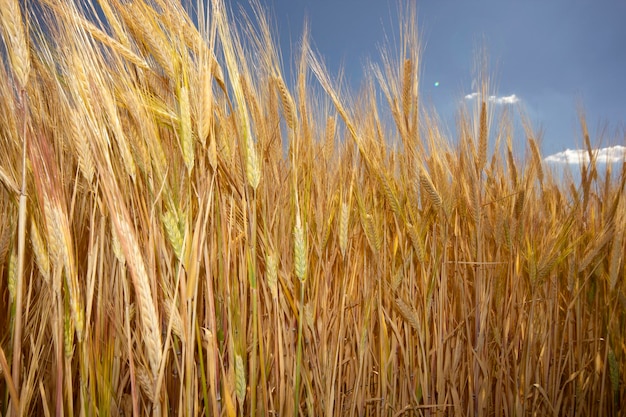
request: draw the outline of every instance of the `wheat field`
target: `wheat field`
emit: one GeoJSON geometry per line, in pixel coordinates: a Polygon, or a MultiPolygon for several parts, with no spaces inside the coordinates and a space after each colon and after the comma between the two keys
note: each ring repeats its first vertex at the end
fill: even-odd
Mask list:
{"type": "MultiPolygon", "coordinates": [[[[257,2],[250,19],[235,21],[223,0],[198,3],[196,20],[175,0],[69,0],[0,0],[3,64],[0,73],[0,416],[168,416],[338,416],[453,416],[618,415],[625,405],[626,264],[626,165],[598,165],[593,152],[594,140],[581,113],[580,136],[590,158],[578,178],[556,178],[542,160],[539,135],[528,122],[518,138],[508,113],[498,112],[487,99],[459,111],[454,138],[419,97],[420,45],[414,9],[405,10],[399,42],[367,68],[362,90],[350,92],[331,76],[303,33],[295,63],[284,63],[266,15],[257,2]],[[294,66],[294,80],[285,79],[284,65],[294,66]],[[525,156],[514,150],[514,143],[525,143],[525,156]]],[[[481,98],[492,91],[484,56],[476,54],[481,98]]]]}

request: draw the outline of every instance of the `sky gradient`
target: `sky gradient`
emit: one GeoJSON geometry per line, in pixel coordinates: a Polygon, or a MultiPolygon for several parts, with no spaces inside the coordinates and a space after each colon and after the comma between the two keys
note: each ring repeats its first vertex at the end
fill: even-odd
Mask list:
{"type": "MultiPolygon", "coordinates": [[[[586,114],[593,144],[602,147],[626,145],[626,0],[535,0],[513,1],[481,0],[430,0],[417,2],[419,30],[422,35],[423,49],[420,86],[421,98],[434,106],[444,122],[452,126],[459,102],[472,98],[472,67],[478,46],[485,45],[490,59],[490,70],[495,82],[497,99],[513,97],[536,127],[543,130],[542,152],[547,155],[581,147],[582,143],[577,108],[582,105],[586,114]],[[605,134],[600,143],[598,133],[604,130],[605,134]]],[[[356,89],[362,77],[362,68],[368,59],[379,61],[378,49],[385,44],[385,38],[398,39],[398,0],[259,0],[263,7],[267,9],[277,32],[286,69],[292,65],[290,53],[294,50],[301,36],[303,22],[308,19],[314,47],[323,58],[334,77],[342,66],[350,83],[356,89]]],[[[225,0],[236,11],[240,5],[249,10],[249,0],[225,0]]]]}

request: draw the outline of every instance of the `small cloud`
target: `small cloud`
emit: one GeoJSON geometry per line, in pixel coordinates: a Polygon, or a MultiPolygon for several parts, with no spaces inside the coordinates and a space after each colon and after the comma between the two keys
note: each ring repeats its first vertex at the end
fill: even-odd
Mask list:
{"type": "MultiPolygon", "coordinates": [[[[513,95],[499,97],[492,95],[488,97],[488,101],[499,105],[508,104],[514,104],[519,102],[520,100],[515,94],[511,94],[513,95]]],[[[479,98],[480,93],[476,92],[472,92],[474,93],[469,94],[464,97],[467,100],[471,100],[479,98]]]]}
{"type": "Polygon", "coordinates": [[[493,101],[497,104],[514,104],[518,102],[519,102],[519,98],[514,94],[512,94],[512,95],[500,97],[490,96],[489,101],[493,101]]]}
{"type": "MultiPolygon", "coordinates": [[[[548,163],[565,164],[576,164],[589,163],[590,159],[587,150],[581,149],[576,149],[574,150],[569,149],[546,157],[544,161],[548,163]]],[[[599,163],[615,163],[624,162],[626,159],[626,146],[618,146],[596,149],[592,151],[596,156],[596,161],[599,163]]]]}

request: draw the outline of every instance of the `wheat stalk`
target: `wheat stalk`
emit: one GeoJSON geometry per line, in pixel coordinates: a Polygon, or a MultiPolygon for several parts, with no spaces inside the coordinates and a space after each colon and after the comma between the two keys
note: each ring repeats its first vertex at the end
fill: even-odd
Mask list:
{"type": "MultiPolygon", "coordinates": [[[[241,25],[229,17],[224,0],[199,1],[192,17],[171,0],[101,0],[94,6],[58,0],[13,2],[30,21],[20,21],[31,68],[24,88],[12,54],[16,51],[3,19],[1,30],[7,63],[0,65],[0,234],[0,291],[7,294],[0,316],[13,343],[11,368],[0,348],[0,370],[14,414],[103,415],[125,413],[239,415],[323,415],[419,412],[444,414],[447,405],[459,415],[477,415],[485,409],[512,409],[518,414],[609,415],[619,410],[625,356],[622,325],[613,313],[623,304],[625,168],[600,173],[584,118],[580,121],[586,150],[593,162],[581,167],[582,184],[540,168],[539,141],[526,124],[526,158],[515,156],[513,118],[503,117],[490,157],[491,100],[486,82],[480,82],[473,112],[461,111],[455,138],[418,101],[419,51],[415,28],[405,14],[397,52],[384,50],[382,66],[368,66],[360,96],[334,86],[320,58],[314,57],[305,32],[297,63],[296,94],[291,91],[262,9],[257,5],[241,25]],[[321,83],[320,92],[307,83],[310,69],[321,83]],[[389,111],[394,126],[383,123],[389,111]]],[[[0,0],[0,17],[6,20],[9,2],[0,0]]]]}
{"type": "MultiPolygon", "coordinates": [[[[26,198],[27,158],[28,147],[27,136],[27,126],[29,119],[26,90],[31,69],[30,53],[24,28],[20,6],[16,0],[5,0],[0,5],[0,23],[10,61],[20,92],[15,101],[20,109],[19,116],[22,122],[21,140],[22,146],[21,165],[22,177],[19,200],[18,227],[17,264],[15,270],[15,317],[13,340],[13,353],[12,376],[17,392],[21,395],[27,396],[27,388],[20,392],[20,375],[22,351],[22,332],[23,298],[25,251],[25,240],[27,216],[27,202],[26,198]]],[[[17,404],[12,404],[13,413],[18,414],[17,404]]]]}

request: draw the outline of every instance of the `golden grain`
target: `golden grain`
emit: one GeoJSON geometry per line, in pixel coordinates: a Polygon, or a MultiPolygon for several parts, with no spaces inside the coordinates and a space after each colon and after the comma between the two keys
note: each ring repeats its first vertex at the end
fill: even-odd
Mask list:
{"type": "Polygon", "coordinates": [[[437,208],[442,208],[442,199],[440,195],[436,189],[429,174],[423,168],[419,176],[421,186],[425,189],[427,195],[433,205],[437,208]]]}
{"type": "Polygon", "coordinates": [[[130,143],[133,159],[139,167],[142,172],[147,175],[150,175],[152,166],[152,162],[149,151],[146,145],[143,135],[138,132],[138,127],[127,119],[126,118],[123,127],[127,133],[127,137],[130,143]]]}
{"type": "Polygon", "coordinates": [[[585,254],[579,264],[579,273],[582,272],[595,261],[597,264],[600,260],[595,258],[599,255],[603,258],[607,255],[604,251],[605,246],[610,242],[614,235],[614,224],[608,224],[606,228],[591,241],[587,247],[585,254]]]}
{"type": "Polygon", "coordinates": [[[15,250],[12,250],[10,255],[8,269],[8,283],[9,299],[11,304],[14,304],[16,299],[17,275],[17,255],[15,250]]]}
{"type": "Polygon", "coordinates": [[[192,129],[191,115],[188,89],[186,85],[180,86],[179,95],[180,127],[180,136],[183,159],[187,167],[188,172],[190,175],[194,165],[194,139],[192,129]]]}
{"type": "Polygon", "coordinates": [[[7,45],[8,52],[13,71],[19,83],[20,89],[25,89],[28,82],[31,66],[29,48],[25,35],[24,28],[28,26],[23,24],[22,15],[20,5],[17,0],[5,0],[1,3],[0,12],[0,20],[7,45]]]}
{"type": "Polygon", "coordinates": [[[404,318],[417,332],[421,333],[421,328],[417,314],[413,308],[408,304],[404,302],[401,298],[397,298],[393,301],[395,301],[396,305],[404,318]]]}
{"type": "Polygon", "coordinates": [[[115,257],[122,266],[125,266],[126,262],[126,258],[125,257],[118,237],[117,236],[117,232],[115,229],[113,224],[111,224],[111,242],[113,253],[115,257]]]}
{"type": "Polygon", "coordinates": [[[336,118],[332,116],[327,117],[325,131],[324,154],[324,159],[328,161],[331,157],[334,146],[335,137],[336,133],[336,118]]]}
{"type": "Polygon", "coordinates": [[[285,120],[290,130],[295,131],[296,129],[297,118],[296,114],[295,105],[293,99],[284,82],[282,78],[278,77],[274,77],[274,82],[278,90],[280,97],[283,109],[285,120]]]}
{"type": "MultiPolygon", "coordinates": [[[[199,139],[205,146],[206,139],[210,134],[214,120],[213,117],[213,89],[211,84],[212,80],[210,75],[207,71],[203,71],[200,75],[199,86],[200,101],[199,106],[199,115],[197,120],[199,139]]],[[[215,140],[212,137],[211,140],[215,140]]]]}
{"type": "MultiPolygon", "coordinates": [[[[111,128],[113,138],[118,147],[125,171],[133,180],[136,180],[136,166],[132,152],[118,114],[117,106],[113,97],[109,91],[103,89],[100,95],[102,99],[101,103],[108,118],[108,123],[111,128]]],[[[105,131],[105,136],[110,136],[106,133],[105,131]]],[[[110,141],[107,138],[107,143],[110,141]]]]}
{"type": "Polygon", "coordinates": [[[6,173],[2,167],[0,167],[0,180],[6,188],[13,192],[17,196],[20,192],[20,190],[17,184],[13,178],[7,173],[6,173]]]}
{"type": "MultiPolygon", "coordinates": [[[[52,262],[56,265],[65,261],[65,257],[64,253],[66,249],[64,245],[65,244],[62,232],[59,227],[58,221],[59,221],[49,199],[45,197],[44,202],[44,209],[47,238],[49,251],[52,262]]],[[[54,290],[60,291],[60,288],[54,290]]]]}
{"type": "Polygon", "coordinates": [[[402,90],[402,111],[407,122],[411,112],[412,97],[413,93],[413,78],[414,74],[413,63],[411,59],[405,59],[403,67],[402,90]]]}
{"type": "Polygon", "coordinates": [[[382,184],[382,187],[385,193],[385,196],[393,211],[399,220],[404,218],[404,214],[401,207],[399,200],[395,191],[392,187],[392,184],[390,179],[385,173],[380,176],[382,184]]]}
{"type": "Polygon", "coordinates": [[[414,225],[410,223],[405,224],[413,247],[417,255],[419,262],[421,263],[425,262],[426,250],[425,246],[414,225]]]}
{"type": "Polygon", "coordinates": [[[266,255],[267,281],[268,286],[273,299],[276,300],[278,297],[278,279],[277,275],[278,269],[278,260],[276,254],[271,253],[266,255]]]}
{"type": "Polygon", "coordinates": [[[531,150],[532,162],[533,166],[537,171],[539,182],[541,185],[544,181],[544,175],[542,159],[541,158],[538,144],[534,138],[529,138],[529,145],[531,150]]]}
{"type": "Polygon", "coordinates": [[[508,169],[510,173],[511,179],[512,184],[515,186],[518,184],[518,180],[517,169],[515,162],[511,145],[509,144],[507,147],[507,157],[508,169]]]}
{"type": "Polygon", "coordinates": [[[149,370],[142,366],[138,366],[136,369],[136,378],[139,383],[139,385],[143,392],[150,401],[154,403],[155,399],[154,390],[154,380],[149,370]]]}
{"type": "Polygon", "coordinates": [[[445,403],[459,416],[479,414],[489,408],[549,414],[613,415],[619,410],[626,354],[623,327],[613,313],[623,307],[625,166],[601,169],[583,116],[580,123],[589,162],[581,167],[581,179],[557,178],[543,164],[538,137],[525,120],[525,155],[517,155],[513,116],[493,119],[485,81],[473,112],[461,109],[455,138],[429,109],[419,106],[419,46],[413,13],[402,13],[400,44],[383,51],[382,64],[367,66],[359,96],[345,90],[341,76],[333,81],[304,35],[293,89],[282,75],[289,62],[282,63],[261,6],[255,5],[252,16],[234,21],[223,0],[200,1],[193,20],[178,3],[167,0],[99,0],[102,13],[93,14],[71,2],[0,0],[1,33],[7,62],[0,66],[0,259],[0,293],[8,294],[0,312],[14,346],[12,373],[0,348],[1,370],[17,413],[115,414],[120,394],[125,414],[238,415],[379,415],[421,410],[444,413],[445,403]],[[22,257],[15,248],[28,228],[30,244],[22,257]],[[500,124],[490,159],[490,123],[500,124]],[[24,137],[28,139],[26,169],[22,170],[24,137]],[[32,222],[16,228],[18,218],[32,222]],[[17,7],[26,19],[9,12],[17,7]],[[15,272],[23,258],[23,274],[15,272]]]}
{"type": "Polygon", "coordinates": [[[381,248],[381,240],[376,223],[373,216],[368,213],[364,215],[363,222],[363,227],[370,244],[376,253],[380,252],[381,248]]]}
{"type": "Polygon", "coordinates": [[[73,141],[76,147],[76,151],[78,158],[79,167],[83,175],[89,184],[92,182],[96,171],[95,165],[89,143],[90,139],[84,128],[84,126],[78,119],[78,113],[75,109],[70,112],[69,118],[71,129],[71,133],[73,141]]]}
{"type": "Polygon", "coordinates": [[[344,258],[345,256],[348,245],[348,228],[349,222],[350,208],[348,204],[342,201],[341,206],[339,226],[339,240],[340,250],[344,258]]]}
{"type": "Polygon", "coordinates": [[[480,172],[485,166],[487,158],[488,136],[487,108],[487,103],[483,100],[481,104],[480,113],[479,131],[478,152],[477,168],[477,172],[480,172]]]}
{"type": "Polygon", "coordinates": [[[134,274],[133,279],[136,294],[139,300],[140,322],[142,326],[143,342],[146,348],[146,352],[153,378],[156,378],[162,358],[160,328],[157,312],[154,304],[148,276],[140,249],[135,237],[135,233],[125,219],[119,217],[118,222],[117,237],[126,242],[126,258],[134,274]]]}
{"type": "Polygon", "coordinates": [[[31,221],[30,233],[32,246],[37,266],[46,284],[50,285],[50,264],[47,250],[43,241],[36,223],[33,218],[31,221]]]}
{"type": "Polygon", "coordinates": [[[249,131],[248,131],[245,138],[246,146],[246,173],[249,185],[255,190],[256,190],[259,184],[261,176],[260,166],[257,155],[256,147],[254,142],[251,136],[249,131]]]}
{"type": "Polygon", "coordinates": [[[168,76],[174,79],[176,79],[175,60],[171,45],[169,45],[163,32],[159,26],[159,22],[155,20],[155,13],[153,9],[142,1],[134,1],[118,8],[127,25],[134,31],[137,40],[144,42],[149,51],[168,76]]]}
{"type": "Polygon", "coordinates": [[[177,336],[185,343],[184,336],[185,335],[183,325],[182,318],[177,306],[175,305],[173,300],[165,296],[164,303],[164,307],[166,319],[168,320],[168,324],[171,320],[172,326],[172,332],[177,336]]]}

